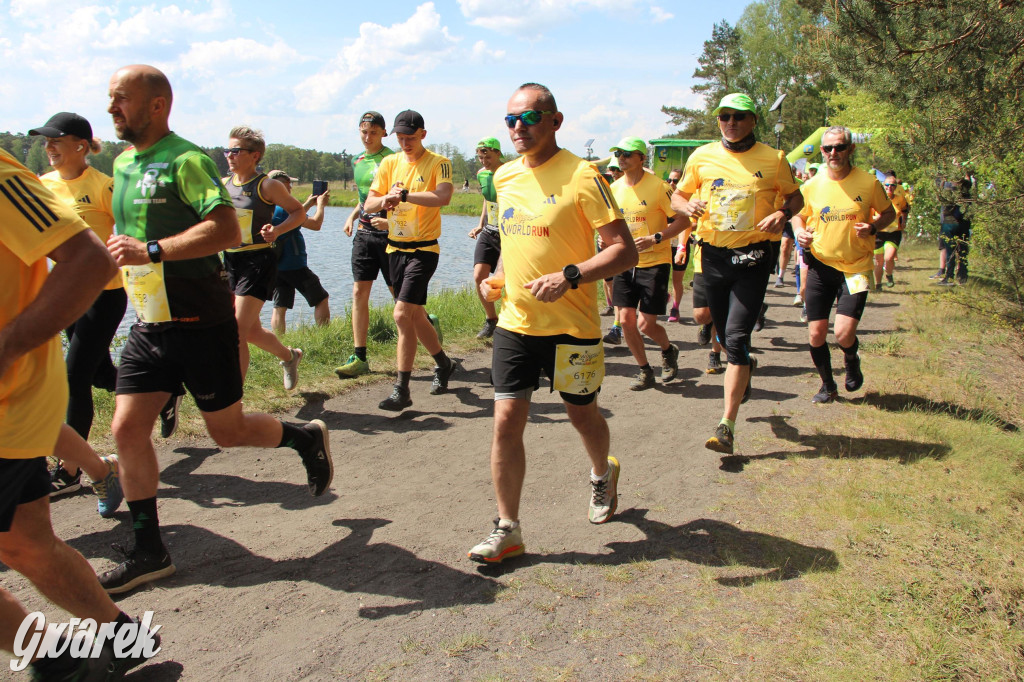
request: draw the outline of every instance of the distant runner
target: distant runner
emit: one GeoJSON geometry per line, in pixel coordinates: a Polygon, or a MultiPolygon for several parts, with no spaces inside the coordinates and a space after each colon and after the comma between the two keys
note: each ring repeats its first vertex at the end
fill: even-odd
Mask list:
{"type": "MultiPolygon", "coordinates": [[[[480,284],[496,269],[501,250],[501,242],[498,227],[498,205],[493,179],[494,173],[501,165],[501,156],[500,145],[496,138],[490,137],[481,140],[476,147],[477,157],[482,166],[477,175],[484,201],[479,225],[470,231],[469,236],[478,240],[474,254],[474,281],[479,295],[480,284]]],[[[485,339],[493,336],[497,323],[497,315],[495,304],[479,296],[486,315],[483,327],[477,335],[477,339],[485,339]]]]}

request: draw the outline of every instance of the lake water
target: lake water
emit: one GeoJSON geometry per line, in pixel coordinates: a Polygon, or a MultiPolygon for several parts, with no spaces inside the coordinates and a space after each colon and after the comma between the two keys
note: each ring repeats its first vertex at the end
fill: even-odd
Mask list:
{"type": "MultiPolygon", "coordinates": [[[[321,231],[304,230],[303,235],[307,247],[309,267],[320,277],[322,284],[330,295],[332,317],[340,317],[351,304],[352,284],[351,257],[352,239],[344,234],[344,224],[353,209],[348,207],[327,207],[321,231]]],[[[473,282],[473,258],[476,242],[466,234],[479,223],[479,216],[443,215],[442,220],[442,233],[439,241],[441,252],[438,267],[430,283],[430,292],[471,286],[473,282]]],[[[312,310],[301,295],[296,293],[295,305],[288,315],[288,327],[313,323],[312,310]]],[[[383,304],[391,301],[391,296],[382,278],[378,278],[372,289],[371,304],[383,304]]],[[[134,310],[130,305],[117,335],[126,335],[130,326],[136,319],[134,310]]],[[[270,328],[272,302],[268,301],[263,308],[261,316],[264,327],[270,328]]]]}

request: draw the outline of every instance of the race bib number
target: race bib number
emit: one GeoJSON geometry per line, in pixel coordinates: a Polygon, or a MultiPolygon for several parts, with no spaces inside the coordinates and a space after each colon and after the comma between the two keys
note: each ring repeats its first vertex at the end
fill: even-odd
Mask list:
{"type": "Polygon", "coordinates": [[[743,190],[720,190],[711,191],[709,205],[708,216],[712,229],[720,231],[749,231],[755,228],[754,216],[755,198],[753,194],[743,190]]]}
{"type": "Polygon", "coordinates": [[[873,271],[869,270],[864,272],[845,275],[847,287],[851,295],[855,295],[860,293],[869,291],[872,288],[874,276],[873,271]]]}
{"type": "Polygon", "coordinates": [[[253,245],[252,226],[253,212],[249,209],[236,209],[237,218],[240,226],[241,241],[240,245],[253,245]]]}
{"type": "Polygon", "coordinates": [[[171,321],[171,316],[164,278],[164,263],[157,263],[134,266],[123,266],[121,270],[125,289],[140,321],[144,323],[158,323],[171,321]]]}
{"type": "Polygon", "coordinates": [[[498,206],[497,202],[486,201],[485,203],[487,210],[487,224],[493,226],[497,227],[499,217],[498,206]]]}
{"type": "Polygon", "coordinates": [[[394,237],[398,237],[409,240],[414,240],[419,236],[417,211],[415,206],[406,204],[409,207],[403,207],[392,211],[388,218],[390,236],[394,237]]]}
{"type": "Polygon", "coordinates": [[[594,393],[600,388],[605,373],[603,343],[593,345],[557,344],[556,349],[553,385],[555,390],[576,395],[586,395],[594,393]]]}

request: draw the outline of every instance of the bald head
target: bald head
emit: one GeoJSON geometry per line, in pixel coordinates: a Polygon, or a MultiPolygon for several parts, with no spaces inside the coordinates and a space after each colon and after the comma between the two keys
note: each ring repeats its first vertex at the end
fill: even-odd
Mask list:
{"type": "Polygon", "coordinates": [[[147,148],[169,132],[168,122],[172,100],[172,91],[169,81],[163,72],[149,65],[131,65],[120,68],[111,78],[109,88],[110,103],[107,110],[112,116],[116,134],[119,138],[130,142],[140,149],[147,148]]]}

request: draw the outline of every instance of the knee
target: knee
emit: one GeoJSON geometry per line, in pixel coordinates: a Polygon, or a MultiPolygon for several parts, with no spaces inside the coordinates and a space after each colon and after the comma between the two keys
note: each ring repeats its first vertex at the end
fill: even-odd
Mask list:
{"type": "Polygon", "coordinates": [[[111,426],[111,432],[115,440],[119,452],[129,452],[137,450],[141,444],[146,444],[151,438],[152,424],[143,424],[136,420],[130,419],[123,415],[115,414],[111,426]]]}
{"type": "Polygon", "coordinates": [[[709,308],[695,308],[693,316],[694,322],[701,325],[710,323],[712,320],[709,308]]]}
{"type": "Polygon", "coordinates": [[[214,441],[219,447],[226,448],[235,447],[243,444],[242,431],[241,425],[227,424],[217,424],[213,425],[207,424],[209,434],[214,441]]]}
{"type": "Polygon", "coordinates": [[[650,332],[654,330],[658,325],[656,318],[641,316],[638,320],[638,328],[644,335],[650,336],[650,332]]]}
{"type": "Polygon", "coordinates": [[[736,365],[749,365],[750,333],[741,334],[735,333],[733,334],[727,334],[724,345],[726,350],[728,363],[736,365]]]}
{"type": "Polygon", "coordinates": [[[0,545],[0,562],[30,579],[37,573],[52,562],[52,555],[56,538],[52,532],[39,538],[35,535],[28,537],[12,532],[4,535],[15,536],[5,539],[0,545]]]}
{"type": "Polygon", "coordinates": [[[402,327],[407,327],[414,324],[415,318],[415,308],[403,305],[396,305],[393,314],[393,318],[397,326],[402,327]]]}

